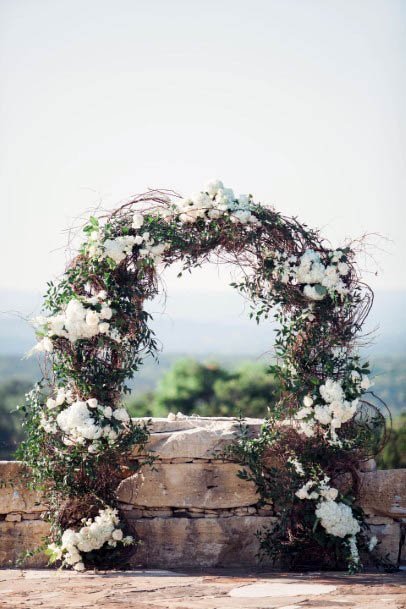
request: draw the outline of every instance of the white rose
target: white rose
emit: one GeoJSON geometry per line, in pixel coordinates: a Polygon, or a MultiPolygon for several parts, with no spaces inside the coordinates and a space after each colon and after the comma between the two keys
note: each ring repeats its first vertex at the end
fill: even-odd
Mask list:
{"type": "Polygon", "coordinates": [[[84,563],[82,562],[77,562],[73,567],[74,570],[77,571],[84,571],[85,569],[84,563]]]}
{"type": "Polygon", "coordinates": [[[90,408],[96,408],[98,404],[98,400],[95,398],[91,398],[87,400],[87,404],[88,404],[90,408]]]}
{"type": "Polygon", "coordinates": [[[126,409],[124,408],[120,408],[113,411],[113,417],[118,420],[121,421],[128,421],[130,417],[126,409]]]}
{"type": "Polygon", "coordinates": [[[110,419],[112,415],[113,412],[111,407],[109,406],[108,406],[103,409],[103,414],[105,417],[110,419]]]}
{"type": "Polygon", "coordinates": [[[116,541],[119,541],[123,539],[123,531],[120,529],[115,529],[112,534],[112,538],[116,541]]]}
{"type": "Polygon", "coordinates": [[[48,398],[46,404],[47,408],[50,409],[54,409],[57,405],[57,404],[56,400],[52,398],[48,398]]]}
{"type": "Polygon", "coordinates": [[[110,324],[105,322],[98,324],[99,333],[106,334],[109,330],[110,324]]]}
{"type": "Polygon", "coordinates": [[[303,400],[303,402],[304,406],[308,408],[312,406],[313,404],[313,399],[309,396],[305,396],[303,400]]]}
{"type": "Polygon", "coordinates": [[[347,275],[349,271],[349,267],[347,263],[342,262],[337,265],[337,266],[339,274],[343,276],[347,275]]]}
{"type": "Polygon", "coordinates": [[[103,306],[101,309],[100,316],[101,319],[105,319],[107,320],[111,319],[112,315],[112,310],[111,308],[107,306],[103,306]]]}

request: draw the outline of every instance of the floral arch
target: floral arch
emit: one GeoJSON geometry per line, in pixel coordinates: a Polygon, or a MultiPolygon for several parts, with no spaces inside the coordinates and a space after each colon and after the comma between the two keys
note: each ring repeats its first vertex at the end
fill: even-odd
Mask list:
{"type": "Polygon", "coordinates": [[[45,378],[27,395],[26,414],[27,439],[19,454],[31,469],[35,482],[48,488],[53,539],[48,549],[51,559],[80,570],[91,564],[116,564],[118,557],[132,550],[133,541],[124,518],[116,509],[115,491],[135,443],[143,447],[148,438],[148,426],[131,419],[120,401],[127,391],[126,380],[135,374],[145,356],[157,353],[157,341],[148,324],[151,319],[143,304],[159,292],[158,269],[177,262],[185,272],[220,254],[241,268],[241,280],[233,285],[252,303],[252,316],[259,320],[273,315],[278,323],[275,342],[276,362],[269,367],[281,384],[280,400],[271,407],[259,439],[242,438],[228,451],[251,469],[241,475],[255,479],[264,500],[270,497],[280,503],[281,524],[262,539],[262,549],[277,557],[300,546],[323,548],[324,555],[337,555],[353,569],[361,567],[359,551],[371,545],[361,512],[354,507],[354,482],[338,485],[340,476],[352,470],[370,449],[363,405],[370,386],[368,364],[362,363],[356,351],[357,339],[372,301],[372,291],[360,280],[351,246],[331,250],[315,230],[254,201],[252,195],[237,196],[219,181],[213,181],[197,194],[183,200],[171,191],[154,191],[138,196],[106,216],[91,217],[84,228],[85,240],[59,282],[49,284],[44,306],[48,314],[35,320],[38,343],[34,350],[46,353],[45,378]],[[280,423],[290,419],[289,427],[280,423]]]}

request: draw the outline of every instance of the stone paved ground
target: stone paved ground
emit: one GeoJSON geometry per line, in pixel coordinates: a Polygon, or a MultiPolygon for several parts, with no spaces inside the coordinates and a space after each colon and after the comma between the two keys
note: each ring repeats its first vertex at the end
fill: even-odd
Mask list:
{"type": "Polygon", "coordinates": [[[90,572],[82,574],[66,571],[44,570],[0,570],[0,609],[87,609],[277,609],[406,609],[406,572],[391,575],[373,574],[350,576],[341,573],[309,574],[304,575],[275,573],[252,574],[210,570],[203,574],[191,573],[185,574],[167,571],[90,572]]]}

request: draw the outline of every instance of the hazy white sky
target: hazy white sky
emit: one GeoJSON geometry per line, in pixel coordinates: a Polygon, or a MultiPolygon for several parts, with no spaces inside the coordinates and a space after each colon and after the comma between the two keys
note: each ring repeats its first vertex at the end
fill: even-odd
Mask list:
{"type": "MultiPolygon", "coordinates": [[[[46,280],[58,274],[64,266],[63,229],[74,224],[74,218],[101,201],[105,208],[149,187],[170,187],[184,194],[198,190],[209,178],[218,177],[238,193],[252,192],[259,201],[272,203],[280,210],[321,228],[336,246],[346,237],[377,231],[393,242],[380,244],[388,253],[377,252],[383,274],[369,281],[376,287],[405,289],[405,116],[406,3],[394,0],[234,0],[160,1],[154,0],[0,0],[0,66],[1,100],[0,190],[3,221],[1,235],[1,287],[43,291],[46,280]]],[[[194,289],[221,289],[214,272],[195,275],[194,289]]]]}

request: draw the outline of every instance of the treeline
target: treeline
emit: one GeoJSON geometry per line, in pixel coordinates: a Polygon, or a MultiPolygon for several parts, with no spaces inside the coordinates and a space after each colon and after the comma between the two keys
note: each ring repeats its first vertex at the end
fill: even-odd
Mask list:
{"type": "MultiPolygon", "coordinates": [[[[213,362],[203,363],[193,359],[178,359],[158,380],[155,390],[145,391],[128,399],[127,406],[132,416],[165,417],[171,412],[189,415],[209,416],[254,417],[262,418],[267,415],[268,406],[278,399],[279,387],[276,379],[268,373],[266,365],[255,363],[245,363],[233,370],[213,362]]],[[[10,459],[24,435],[21,416],[15,406],[24,402],[24,394],[33,386],[30,380],[15,378],[0,382],[0,459],[10,459]]],[[[388,441],[382,452],[378,455],[377,460],[380,468],[395,468],[406,467],[406,412],[394,417],[388,441]]]]}

